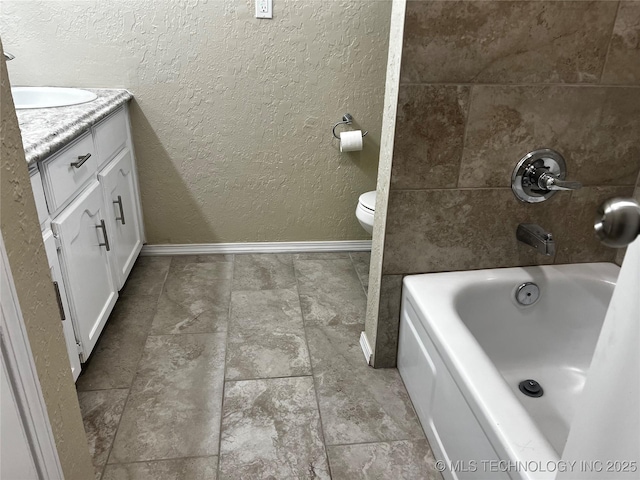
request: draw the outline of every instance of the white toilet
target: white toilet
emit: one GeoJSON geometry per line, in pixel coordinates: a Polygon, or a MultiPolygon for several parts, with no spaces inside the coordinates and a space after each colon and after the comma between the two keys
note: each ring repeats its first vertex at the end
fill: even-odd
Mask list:
{"type": "Polygon", "coordinates": [[[372,234],[373,228],[376,197],[376,191],[370,191],[360,195],[356,211],[356,217],[363,228],[370,234],[372,234]]]}

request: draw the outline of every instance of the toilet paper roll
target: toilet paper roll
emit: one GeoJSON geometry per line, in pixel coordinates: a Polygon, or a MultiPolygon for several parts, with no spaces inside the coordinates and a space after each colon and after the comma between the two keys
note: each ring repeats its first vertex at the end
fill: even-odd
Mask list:
{"type": "Polygon", "coordinates": [[[361,130],[356,130],[354,131],[348,131],[340,133],[340,152],[361,151],[363,148],[363,138],[361,130]]]}

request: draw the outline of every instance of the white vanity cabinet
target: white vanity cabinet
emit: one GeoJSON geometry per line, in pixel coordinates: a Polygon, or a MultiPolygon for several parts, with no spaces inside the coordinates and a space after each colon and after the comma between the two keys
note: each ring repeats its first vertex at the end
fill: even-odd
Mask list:
{"type": "Polygon", "coordinates": [[[139,193],[126,104],[52,156],[37,163],[38,170],[31,173],[31,179],[53,279],[58,283],[60,292],[59,301],[67,343],[74,379],[80,374],[80,361],[86,361],[96,344],[118,297],[118,292],[122,287],[141,249],[144,239],[139,193]]]}
{"type": "Polygon", "coordinates": [[[130,272],[141,249],[143,241],[139,215],[137,210],[138,200],[133,158],[130,149],[124,149],[100,172],[98,176],[103,192],[105,205],[107,209],[107,226],[112,238],[112,267],[118,290],[122,287],[127,277],[130,272]]]}
{"type": "Polygon", "coordinates": [[[61,262],[77,338],[82,347],[82,355],[86,358],[93,348],[118,297],[118,291],[111,272],[109,254],[111,250],[111,245],[105,219],[108,213],[103,200],[100,184],[95,180],[87,189],[66,208],[52,223],[52,229],[59,241],[61,262]]]}
{"type": "Polygon", "coordinates": [[[63,328],[64,337],[68,352],[73,377],[75,382],[81,371],[81,364],[69,307],[68,300],[60,266],[58,259],[55,239],[51,230],[48,230],[43,233],[43,239],[47,257],[49,262],[50,272],[53,283],[63,328]]]}

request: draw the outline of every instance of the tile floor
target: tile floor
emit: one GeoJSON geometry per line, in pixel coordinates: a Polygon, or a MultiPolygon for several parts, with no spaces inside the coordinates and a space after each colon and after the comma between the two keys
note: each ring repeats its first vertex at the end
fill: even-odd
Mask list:
{"type": "Polygon", "coordinates": [[[369,255],[350,253],[271,255],[228,255],[139,258],[93,354],[76,385],[98,480],[322,479],[441,479],[434,467],[434,460],[397,369],[374,370],[366,365],[358,342],[365,318],[369,255]]]}

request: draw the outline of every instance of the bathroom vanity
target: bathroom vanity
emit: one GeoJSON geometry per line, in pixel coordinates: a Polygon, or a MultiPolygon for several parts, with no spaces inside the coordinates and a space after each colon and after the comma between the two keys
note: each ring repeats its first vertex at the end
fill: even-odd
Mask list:
{"type": "Polygon", "coordinates": [[[141,206],[128,112],[129,91],[121,90],[92,90],[98,94],[96,101],[68,107],[17,111],[38,215],[59,308],[74,379],[80,374],[82,364],[91,354],[139,253],[144,240],[141,206]]]}

